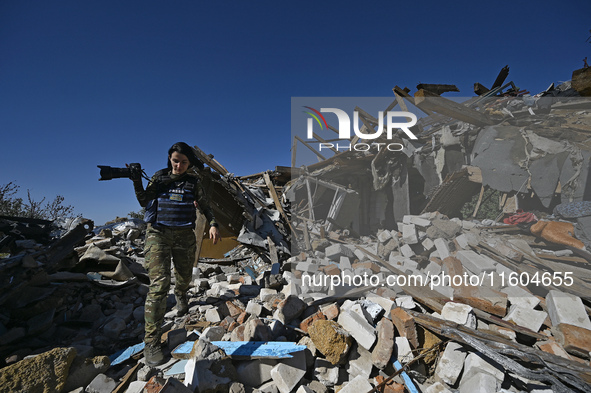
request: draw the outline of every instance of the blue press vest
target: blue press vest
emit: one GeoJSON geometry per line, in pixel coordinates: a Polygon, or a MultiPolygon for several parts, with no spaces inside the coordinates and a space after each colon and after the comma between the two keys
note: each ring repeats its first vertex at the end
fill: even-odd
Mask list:
{"type": "MultiPolygon", "coordinates": [[[[157,205],[151,209],[156,212],[152,222],[161,225],[172,227],[180,227],[193,228],[196,218],[196,209],[194,204],[195,198],[195,190],[197,179],[187,175],[183,180],[172,182],[167,190],[163,192],[152,202],[157,205]]],[[[148,207],[146,211],[151,207],[152,203],[148,207]]]]}

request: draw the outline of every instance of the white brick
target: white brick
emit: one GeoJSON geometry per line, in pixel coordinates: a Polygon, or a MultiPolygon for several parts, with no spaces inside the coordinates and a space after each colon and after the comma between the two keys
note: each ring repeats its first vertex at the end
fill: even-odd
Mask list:
{"type": "Polygon", "coordinates": [[[429,238],[425,238],[422,243],[421,243],[425,250],[430,251],[435,247],[434,241],[429,238]]]}
{"type": "Polygon", "coordinates": [[[390,314],[391,309],[394,307],[395,301],[391,300],[391,299],[380,296],[371,292],[367,294],[366,299],[370,301],[380,305],[386,312],[386,315],[389,316],[390,314]]]}
{"type": "Polygon", "coordinates": [[[277,364],[277,360],[267,359],[255,359],[257,360],[252,360],[241,362],[235,367],[238,375],[238,382],[251,386],[257,387],[270,380],[271,380],[271,371],[277,364]]]}
{"type": "Polygon", "coordinates": [[[371,353],[362,347],[356,345],[356,350],[352,350],[349,355],[348,362],[346,368],[349,375],[349,379],[353,378],[360,375],[368,379],[370,375],[373,368],[373,364],[372,360],[371,353]]]}
{"type": "Polygon", "coordinates": [[[342,270],[347,269],[351,269],[352,267],[350,260],[350,258],[345,256],[341,256],[339,260],[339,268],[342,270]]]}
{"type": "Polygon", "coordinates": [[[252,298],[248,303],[246,308],[246,312],[251,315],[260,316],[260,315],[262,311],[262,305],[254,300],[252,298]]]}
{"type": "Polygon", "coordinates": [[[452,393],[446,386],[439,382],[437,382],[432,385],[424,389],[424,393],[452,393]]]}
{"type": "Polygon", "coordinates": [[[431,276],[435,276],[440,274],[442,270],[442,267],[438,263],[431,261],[430,262],[423,270],[424,273],[429,275],[431,276]]]}
{"type": "Polygon", "coordinates": [[[442,381],[450,385],[454,385],[462,370],[464,365],[464,361],[466,357],[466,350],[460,345],[454,342],[449,342],[446,347],[437,365],[435,372],[436,376],[442,381]]]}
{"type": "Polygon", "coordinates": [[[408,244],[405,244],[400,247],[400,251],[403,256],[407,258],[409,258],[415,255],[414,251],[412,249],[408,244]]]}
{"type": "Polygon", "coordinates": [[[418,243],[418,238],[416,229],[415,225],[411,224],[407,224],[403,226],[402,237],[403,241],[407,244],[414,244],[418,243]]]}
{"type": "Polygon", "coordinates": [[[448,302],[444,306],[441,312],[441,315],[443,319],[450,321],[475,329],[476,327],[476,318],[472,310],[471,306],[460,303],[448,302]]]}
{"type": "Polygon", "coordinates": [[[220,314],[217,308],[210,308],[212,309],[208,309],[205,313],[205,316],[206,320],[213,323],[220,322],[221,322],[222,319],[220,314]]]}
{"type": "Polygon", "coordinates": [[[440,259],[444,259],[450,256],[450,253],[448,244],[446,240],[441,238],[437,238],[434,242],[436,248],[440,259]]]}
{"type": "Polygon", "coordinates": [[[469,244],[467,238],[465,234],[458,235],[455,239],[460,248],[464,249],[468,249],[469,248],[469,244]]]}
{"type": "Polygon", "coordinates": [[[422,218],[419,216],[411,216],[409,222],[410,223],[420,227],[425,228],[431,225],[432,224],[430,220],[423,218],[422,218]]]}
{"type": "Polygon", "coordinates": [[[368,382],[367,378],[360,375],[356,377],[346,384],[338,393],[354,393],[367,392],[373,389],[373,386],[368,382]]]}
{"type": "Polygon", "coordinates": [[[385,243],[392,238],[390,231],[386,230],[381,230],[377,236],[378,240],[382,243],[385,243]]]}
{"type": "Polygon", "coordinates": [[[474,274],[479,275],[483,272],[489,272],[495,270],[495,261],[483,255],[480,255],[473,251],[469,250],[461,250],[456,253],[456,257],[461,261],[463,266],[474,274]]]}
{"type": "Polygon", "coordinates": [[[503,320],[513,322],[518,325],[529,329],[535,332],[538,332],[543,323],[547,316],[547,313],[543,311],[538,311],[522,305],[515,305],[510,307],[509,311],[503,320]]]}
{"type": "Polygon", "coordinates": [[[511,305],[521,305],[528,308],[535,308],[540,302],[539,298],[533,295],[528,291],[518,286],[509,286],[502,289],[501,288],[501,292],[507,294],[507,298],[511,305]]]}
{"type": "Polygon", "coordinates": [[[405,295],[407,296],[400,296],[395,299],[396,305],[403,308],[408,309],[414,309],[416,306],[416,304],[411,296],[405,295]]]}
{"type": "Polygon", "coordinates": [[[314,377],[319,381],[325,385],[330,387],[335,385],[338,381],[339,373],[339,367],[334,365],[325,359],[321,358],[316,358],[314,366],[314,377]]]}
{"type": "Polygon", "coordinates": [[[345,310],[346,311],[340,313],[337,321],[344,329],[348,331],[355,340],[363,347],[370,350],[376,339],[375,328],[369,324],[365,318],[354,312],[345,310]]]}
{"type": "Polygon", "coordinates": [[[464,373],[462,377],[462,381],[465,379],[469,379],[473,376],[479,373],[486,373],[492,376],[496,379],[501,382],[504,380],[504,370],[500,364],[494,363],[490,363],[477,353],[473,352],[466,356],[464,363],[464,373]]]}
{"type": "Polygon", "coordinates": [[[591,330],[591,323],[581,299],[574,295],[565,293],[555,290],[551,290],[546,297],[546,304],[549,315],[553,325],[556,326],[561,323],[564,323],[591,330]]]}
{"type": "Polygon", "coordinates": [[[412,360],[414,356],[412,352],[412,349],[408,340],[406,337],[399,337],[401,336],[395,338],[395,344],[393,356],[394,354],[398,360],[403,364],[408,362],[412,360]]]}
{"type": "Polygon", "coordinates": [[[459,393],[486,393],[497,392],[499,384],[497,379],[490,375],[485,373],[479,373],[466,380],[462,377],[462,382],[460,386],[459,393]]]}
{"type": "Polygon", "coordinates": [[[351,250],[344,245],[339,243],[337,243],[330,246],[325,249],[325,253],[326,257],[330,259],[334,259],[341,256],[353,257],[353,254],[351,250]]]}
{"type": "Polygon", "coordinates": [[[305,351],[299,351],[292,354],[293,357],[288,359],[282,359],[280,363],[273,367],[271,371],[270,370],[271,377],[275,383],[278,389],[282,393],[290,393],[305,375],[306,371],[306,366],[305,351]]]}
{"type": "Polygon", "coordinates": [[[277,290],[269,288],[261,288],[260,290],[259,297],[261,301],[265,302],[270,300],[277,294],[277,290]]]}

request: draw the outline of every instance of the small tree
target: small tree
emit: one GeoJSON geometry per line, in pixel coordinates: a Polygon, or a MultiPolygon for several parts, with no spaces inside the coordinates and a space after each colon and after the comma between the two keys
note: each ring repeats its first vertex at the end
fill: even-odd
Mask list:
{"type": "Polygon", "coordinates": [[[0,215],[32,218],[39,219],[54,220],[59,217],[64,217],[69,218],[74,216],[73,212],[74,208],[72,206],[63,204],[65,198],[58,194],[53,201],[44,203],[46,198],[36,201],[31,197],[30,190],[27,190],[27,201],[23,202],[22,198],[15,197],[18,190],[19,186],[10,181],[9,183],[0,187],[0,215]]]}
{"type": "Polygon", "coordinates": [[[19,186],[18,186],[12,182],[8,182],[10,183],[0,186],[0,215],[14,216],[18,216],[22,211],[23,207],[22,198],[15,197],[16,193],[18,192],[19,186]]]}
{"type": "Polygon", "coordinates": [[[140,211],[136,212],[132,211],[127,214],[127,215],[129,218],[144,219],[145,209],[146,208],[142,208],[140,211]]]}

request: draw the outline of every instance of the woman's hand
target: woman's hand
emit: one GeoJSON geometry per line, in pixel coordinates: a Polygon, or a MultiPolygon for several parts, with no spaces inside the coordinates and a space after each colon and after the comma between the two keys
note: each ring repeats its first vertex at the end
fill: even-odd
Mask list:
{"type": "Polygon", "coordinates": [[[209,230],[209,238],[213,240],[213,244],[215,244],[219,241],[221,241],[220,233],[218,227],[212,226],[211,226],[209,230]]]}

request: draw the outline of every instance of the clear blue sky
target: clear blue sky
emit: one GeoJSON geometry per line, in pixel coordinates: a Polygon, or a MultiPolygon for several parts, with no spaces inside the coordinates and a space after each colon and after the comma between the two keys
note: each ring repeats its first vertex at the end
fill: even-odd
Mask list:
{"type": "Polygon", "coordinates": [[[290,97],[324,96],[390,97],[395,84],[414,89],[419,82],[457,84],[463,96],[471,96],[474,81],[490,86],[503,65],[512,67],[508,79],[536,94],[551,83],[570,79],[572,71],[582,67],[582,59],[590,54],[591,4],[588,0],[522,2],[516,1],[399,2],[395,1],[187,1],[79,1],[4,0],[0,2],[0,185],[13,181],[20,186],[24,197],[28,188],[35,199],[53,199],[58,193],[79,213],[98,224],[139,209],[130,181],[124,178],[100,183],[97,164],[117,166],[139,161],[150,175],[165,165],[167,149],[176,141],[184,141],[214,155],[231,173],[245,175],[290,165],[290,97]]]}

